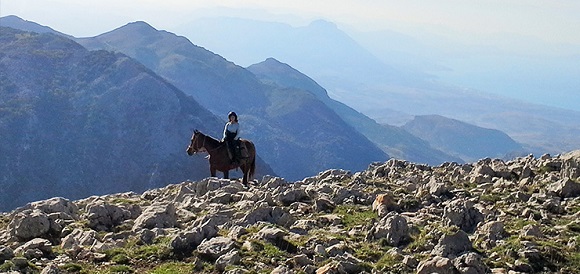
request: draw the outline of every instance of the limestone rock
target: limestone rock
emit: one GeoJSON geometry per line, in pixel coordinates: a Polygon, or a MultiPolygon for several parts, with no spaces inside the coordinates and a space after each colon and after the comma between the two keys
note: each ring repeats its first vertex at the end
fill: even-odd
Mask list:
{"type": "Polygon", "coordinates": [[[576,179],[580,178],[580,150],[577,150],[566,154],[562,156],[562,162],[561,177],[563,178],[567,178],[576,179]]]}
{"type": "Polygon", "coordinates": [[[484,274],[492,272],[484,263],[482,256],[478,254],[473,252],[469,252],[458,257],[453,260],[453,263],[459,272],[463,274],[484,274]]]}
{"type": "Polygon", "coordinates": [[[224,271],[228,265],[229,266],[239,264],[241,260],[241,257],[239,251],[233,249],[228,252],[227,253],[222,255],[218,258],[217,259],[215,263],[216,269],[218,269],[218,271],[224,271]]]}
{"type": "Polygon", "coordinates": [[[276,198],[276,200],[280,202],[280,204],[285,205],[283,206],[288,206],[293,203],[311,199],[311,197],[307,194],[305,190],[300,188],[301,189],[292,189],[288,190],[283,193],[279,194],[276,198]]]}
{"type": "Polygon", "coordinates": [[[72,231],[72,232],[62,239],[61,248],[68,250],[73,249],[79,246],[91,247],[99,242],[97,238],[97,232],[93,230],[86,231],[81,229],[76,229],[72,231]]]}
{"type": "Polygon", "coordinates": [[[39,210],[26,210],[17,214],[14,218],[9,225],[11,235],[15,236],[23,240],[29,240],[37,237],[41,237],[49,231],[50,227],[50,222],[48,216],[43,212],[39,210]]]}
{"type": "Polygon", "coordinates": [[[467,234],[463,230],[459,230],[459,231],[453,234],[446,234],[441,237],[438,243],[430,253],[437,256],[446,257],[452,257],[457,256],[465,252],[472,250],[472,244],[467,234]]]}
{"type": "Polygon", "coordinates": [[[289,227],[295,222],[295,218],[285,209],[281,207],[258,207],[244,216],[242,222],[246,224],[254,224],[260,221],[268,222],[274,224],[280,225],[285,227],[289,227]]]}
{"type": "Polygon", "coordinates": [[[316,212],[327,212],[329,213],[333,211],[336,207],[336,205],[331,201],[327,199],[323,198],[320,198],[315,200],[315,204],[314,208],[316,212]]]}
{"type": "Polygon", "coordinates": [[[391,211],[395,211],[399,209],[399,207],[394,198],[392,193],[388,192],[377,195],[372,205],[372,209],[377,212],[380,217],[384,217],[387,213],[391,211]]]}
{"type": "Polygon", "coordinates": [[[0,245],[0,262],[4,262],[3,261],[12,259],[14,257],[14,253],[13,249],[7,246],[4,246],[0,245]]]}
{"type": "Polygon", "coordinates": [[[25,243],[14,250],[14,254],[17,256],[21,256],[25,257],[29,259],[35,258],[39,259],[40,258],[49,256],[52,252],[52,244],[48,240],[40,238],[35,238],[25,243]]]}
{"type": "Polygon", "coordinates": [[[560,197],[565,198],[576,197],[580,196],[580,183],[578,183],[569,178],[565,178],[560,180],[550,185],[548,188],[549,191],[554,193],[560,197]]]}
{"type": "Polygon", "coordinates": [[[146,228],[150,229],[155,228],[169,228],[175,226],[177,222],[176,210],[173,203],[166,204],[155,204],[150,206],[136,219],[133,228],[134,232],[135,231],[142,228],[146,228]]]}
{"type": "Polygon", "coordinates": [[[443,274],[458,274],[460,273],[454,265],[450,259],[438,256],[433,257],[433,258],[420,262],[417,268],[417,274],[430,274],[434,273],[443,274]]]}
{"type": "Polygon", "coordinates": [[[213,261],[217,260],[221,256],[229,252],[234,248],[235,242],[233,239],[225,237],[213,237],[215,238],[206,239],[201,242],[197,247],[197,251],[200,255],[213,261]]]}
{"type": "Polygon", "coordinates": [[[504,227],[504,223],[500,221],[494,221],[486,223],[479,226],[475,234],[478,240],[477,242],[482,242],[482,248],[489,249],[496,246],[498,241],[503,239],[507,236],[507,232],[506,232],[504,227]]]}
{"type": "Polygon", "coordinates": [[[375,225],[371,231],[372,238],[377,240],[384,238],[389,245],[394,246],[398,246],[406,242],[410,239],[409,227],[405,218],[404,218],[398,214],[389,214],[381,219],[378,224],[375,225]]]}
{"type": "Polygon", "coordinates": [[[89,205],[87,216],[86,218],[89,220],[89,227],[96,230],[101,231],[110,231],[113,227],[118,225],[132,216],[131,212],[125,209],[118,206],[102,202],[100,202],[93,204],[89,205]]]}
{"type": "Polygon", "coordinates": [[[483,214],[476,208],[474,206],[473,202],[462,200],[454,200],[447,205],[444,210],[444,216],[448,221],[448,225],[456,225],[461,229],[467,232],[473,232],[477,226],[484,218],[483,214]]]}
{"type": "Polygon", "coordinates": [[[198,245],[201,244],[204,239],[208,239],[214,237],[218,234],[218,229],[213,220],[209,220],[199,226],[187,231],[180,232],[171,239],[170,245],[173,250],[178,253],[186,253],[197,248],[198,245]]]}

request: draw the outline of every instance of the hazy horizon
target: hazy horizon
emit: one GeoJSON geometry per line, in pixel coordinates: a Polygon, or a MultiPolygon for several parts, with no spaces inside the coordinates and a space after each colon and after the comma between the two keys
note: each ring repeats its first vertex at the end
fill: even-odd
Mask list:
{"type": "Polygon", "coordinates": [[[475,35],[514,34],[538,38],[545,41],[580,45],[580,2],[569,0],[488,0],[475,3],[457,0],[421,1],[417,0],[401,1],[290,1],[268,1],[260,0],[244,1],[240,3],[229,1],[198,1],[170,0],[161,2],[148,0],[142,1],[114,0],[92,1],[52,0],[3,0],[0,4],[0,16],[15,15],[50,26],[76,37],[94,36],[129,22],[136,21],[144,21],[149,22],[159,28],[171,28],[185,21],[205,16],[225,15],[237,17],[279,21],[296,25],[304,25],[316,19],[322,19],[355,27],[362,31],[371,31],[389,29],[406,32],[417,31],[429,31],[434,33],[461,36],[475,35]]]}
{"type": "MultiPolygon", "coordinates": [[[[92,37],[109,31],[134,21],[144,21],[158,29],[178,33],[172,30],[199,18],[224,16],[284,23],[295,27],[307,25],[314,20],[323,19],[337,24],[340,29],[362,32],[394,31],[416,39],[431,48],[447,51],[449,59],[435,61],[444,69],[433,72],[440,80],[465,87],[535,103],[580,111],[580,66],[575,65],[580,56],[580,2],[564,0],[555,1],[541,0],[534,1],[514,0],[506,1],[492,0],[480,1],[476,3],[456,0],[421,1],[417,0],[405,1],[266,1],[256,0],[240,2],[224,1],[123,1],[19,0],[1,0],[0,5],[0,16],[15,15],[76,37],[92,37]]],[[[442,55],[432,56],[428,48],[427,52],[413,53],[420,57],[437,59],[442,55]]],[[[380,58],[380,50],[368,49],[380,58]]]]}

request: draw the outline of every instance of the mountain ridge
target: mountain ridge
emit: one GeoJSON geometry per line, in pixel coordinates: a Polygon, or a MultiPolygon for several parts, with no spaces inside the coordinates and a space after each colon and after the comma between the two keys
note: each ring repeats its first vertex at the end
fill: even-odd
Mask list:
{"type": "Polygon", "coordinates": [[[233,110],[238,113],[243,127],[241,136],[251,139],[264,153],[265,159],[279,175],[289,179],[296,179],[307,174],[316,174],[319,170],[332,167],[340,168],[359,169],[365,168],[370,162],[388,158],[388,156],[365,137],[340,120],[340,118],[324,105],[304,97],[298,91],[282,91],[263,84],[250,72],[216,54],[194,44],[183,37],[164,31],[159,31],[142,22],[123,26],[113,31],[91,38],[83,38],[80,43],[91,49],[97,49],[105,43],[107,48],[122,52],[138,60],[185,92],[191,95],[215,114],[223,115],[233,110]],[[125,39],[135,34],[131,31],[133,27],[139,27],[141,39],[125,39]],[[295,101],[289,100],[286,95],[297,96],[295,101]],[[309,121],[318,125],[314,127],[303,121],[309,121]],[[294,165],[287,165],[290,160],[294,165]],[[284,109],[280,106],[292,107],[284,109]]]}
{"type": "Polygon", "coordinates": [[[471,162],[480,159],[488,157],[495,158],[508,158],[514,155],[526,155],[525,149],[506,134],[498,130],[488,129],[475,126],[453,119],[446,118],[438,115],[426,115],[422,116],[417,116],[411,121],[402,126],[407,131],[427,141],[432,145],[459,157],[467,162],[471,162]]]}
{"type": "MultiPolygon", "coordinates": [[[[39,197],[53,196],[80,197],[124,190],[138,191],[180,180],[206,177],[209,173],[206,159],[188,158],[184,152],[194,128],[211,132],[216,128],[223,126],[223,121],[144,66],[125,55],[106,51],[89,51],[75,42],[60,35],[31,33],[2,27],[0,53],[0,67],[9,68],[0,70],[2,85],[0,108],[0,130],[6,138],[0,139],[0,166],[1,172],[0,209],[10,208],[39,197]]],[[[273,173],[263,161],[257,160],[261,172],[273,173]]]]}
{"type": "Polygon", "coordinates": [[[341,118],[376,144],[387,153],[393,157],[404,159],[421,163],[438,164],[448,161],[456,161],[461,162],[461,159],[447,155],[441,151],[435,150],[426,142],[407,132],[403,129],[392,126],[384,125],[380,125],[373,120],[342,103],[330,98],[325,90],[312,79],[293,68],[289,65],[281,62],[273,58],[269,58],[260,63],[252,65],[247,68],[265,83],[273,83],[285,87],[292,87],[307,91],[311,93],[336,112],[341,118]]]}

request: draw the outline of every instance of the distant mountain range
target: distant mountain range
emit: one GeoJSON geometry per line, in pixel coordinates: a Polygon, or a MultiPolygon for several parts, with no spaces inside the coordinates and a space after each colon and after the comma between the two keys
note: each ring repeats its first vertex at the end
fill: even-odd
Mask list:
{"type": "Polygon", "coordinates": [[[396,158],[424,163],[437,164],[447,161],[464,161],[459,158],[455,158],[439,150],[434,149],[429,143],[417,137],[398,127],[386,125],[381,125],[359,112],[342,103],[330,98],[327,94],[326,90],[310,78],[286,64],[280,62],[272,58],[270,58],[265,61],[247,68],[265,83],[287,88],[296,89],[313,94],[326,105],[334,111],[346,122],[351,126],[363,134],[390,155],[396,158]]]}
{"type": "MultiPolygon", "coordinates": [[[[326,90],[310,77],[287,64],[271,58],[246,68],[237,65],[212,52],[170,32],[157,30],[144,22],[134,22],[93,38],[74,38],[38,24],[12,16],[0,18],[0,25],[14,28],[2,28],[0,51],[0,134],[10,137],[0,139],[0,199],[0,210],[34,200],[55,196],[77,198],[90,195],[132,190],[138,191],[188,179],[198,179],[209,175],[207,160],[200,157],[187,157],[184,151],[194,128],[219,138],[227,112],[233,110],[239,113],[242,126],[242,137],[255,141],[259,157],[258,175],[275,174],[290,180],[298,180],[331,168],[362,170],[372,162],[387,160],[390,156],[422,163],[437,164],[447,161],[464,162],[463,157],[477,157],[458,146],[446,146],[429,137],[428,131],[416,131],[414,136],[403,127],[381,124],[341,102],[329,97],[326,90]]],[[[494,157],[521,149],[506,135],[496,139],[498,132],[476,128],[482,140],[492,138],[499,149],[493,151],[494,157]]],[[[460,124],[469,130],[449,130],[449,136],[455,140],[471,136],[471,126],[460,124]]],[[[377,72],[384,69],[397,73],[396,69],[376,63],[377,72]]],[[[406,77],[413,74],[399,72],[406,77]]]]}
{"type": "MultiPolygon", "coordinates": [[[[199,19],[175,28],[175,32],[184,35],[197,44],[209,48],[235,62],[249,65],[271,57],[288,64],[309,76],[326,89],[331,97],[350,106],[380,123],[400,126],[411,120],[416,115],[439,115],[473,124],[480,127],[501,130],[520,143],[529,151],[536,154],[549,153],[560,153],[580,148],[580,112],[527,103],[444,83],[438,80],[430,71],[448,69],[440,61],[440,57],[459,51],[474,50],[473,48],[455,49],[440,47],[442,43],[431,45],[402,34],[393,32],[375,32],[368,34],[355,33],[356,40],[331,22],[317,21],[307,26],[295,27],[286,24],[237,18],[213,17],[199,19]],[[365,46],[375,45],[371,52],[357,41],[363,41],[365,46]],[[380,53],[380,59],[374,53],[380,53]]],[[[558,87],[545,87],[547,91],[558,97],[558,87]]],[[[569,74],[578,70],[577,66],[562,72],[569,74]]],[[[475,73],[478,68],[472,68],[468,73],[475,73]]],[[[520,73],[514,71],[509,77],[520,73]]],[[[568,67],[575,62],[567,62],[568,67]]],[[[550,73],[559,73],[554,69],[550,73]]],[[[515,82],[510,85],[521,85],[515,82]]]]}
{"type": "Polygon", "coordinates": [[[457,157],[469,162],[473,162],[483,158],[506,157],[506,151],[510,151],[515,155],[520,155],[525,153],[525,149],[506,134],[498,130],[488,129],[479,127],[456,120],[437,115],[426,115],[424,116],[417,116],[403,126],[405,130],[427,141],[432,145],[440,150],[449,152],[457,157]]]}

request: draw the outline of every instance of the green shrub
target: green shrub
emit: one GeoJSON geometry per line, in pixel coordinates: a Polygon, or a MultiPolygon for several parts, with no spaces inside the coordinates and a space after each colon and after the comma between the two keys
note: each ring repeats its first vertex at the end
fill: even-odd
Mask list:
{"type": "Polygon", "coordinates": [[[125,254],[117,254],[111,258],[111,261],[117,264],[130,264],[131,261],[129,257],[125,254]]]}
{"type": "Polygon", "coordinates": [[[13,262],[9,260],[7,260],[1,265],[0,266],[0,271],[3,272],[7,272],[12,270],[15,269],[15,266],[13,262]]]}
{"type": "Polygon", "coordinates": [[[150,274],[173,274],[190,273],[194,273],[195,269],[193,265],[185,263],[177,262],[170,262],[168,263],[164,263],[158,266],[151,270],[150,274]]]}
{"type": "Polygon", "coordinates": [[[108,273],[133,273],[134,271],[132,268],[126,265],[113,265],[115,266],[111,266],[108,271],[110,272],[108,273]]]}
{"type": "Polygon", "coordinates": [[[370,223],[372,219],[378,218],[377,212],[372,211],[371,207],[367,207],[348,205],[340,205],[335,208],[334,213],[342,217],[342,221],[344,225],[346,230],[352,229],[354,227],[360,225],[366,225],[370,223]]]}
{"type": "Polygon", "coordinates": [[[68,272],[79,272],[84,269],[83,268],[80,264],[72,263],[66,263],[62,268],[68,272]]]}

